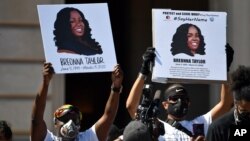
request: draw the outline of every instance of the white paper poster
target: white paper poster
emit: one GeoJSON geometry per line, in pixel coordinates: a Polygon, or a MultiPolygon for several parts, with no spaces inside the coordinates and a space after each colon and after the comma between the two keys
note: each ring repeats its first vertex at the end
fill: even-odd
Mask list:
{"type": "Polygon", "coordinates": [[[56,73],[76,73],[99,72],[108,72],[113,70],[113,68],[117,63],[114,45],[109,14],[108,7],[106,3],[94,3],[90,4],[68,4],[46,5],[37,5],[38,11],[40,24],[45,55],[46,62],[51,62],[54,68],[56,73]]]}
{"type": "Polygon", "coordinates": [[[189,11],[162,9],[153,9],[152,12],[153,47],[156,47],[156,57],[152,77],[152,81],[157,82],[165,83],[168,81],[178,81],[185,82],[198,81],[202,82],[215,81],[227,81],[226,60],[226,54],[225,50],[226,40],[226,18],[227,14],[223,12],[189,11]]]}

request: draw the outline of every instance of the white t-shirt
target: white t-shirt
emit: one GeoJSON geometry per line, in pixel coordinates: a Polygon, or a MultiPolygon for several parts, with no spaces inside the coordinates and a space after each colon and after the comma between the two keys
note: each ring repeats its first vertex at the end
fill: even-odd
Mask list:
{"type": "MultiPolygon", "coordinates": [[[[99,141],[97,136],[96,133],[95,129],[95,125],[92,126],[92,127],[87,130],[83,132],[80,132],[77,136],[75,140],[76,141],[99,141]]],[[[44,141],[61,141],[60,139],[51,132],[48,130],[47,129],[47,133],[45,138],[44,141]]]]}
{"type": "Polygon", "coordinates": [[[211,112],[209,112],[205,114],[195,118],[194,119],[189,121],[185,120],[181,121],[180,124],[184,127],[190,131],[194,134],[193,127],[194,124],[203,124],[204,126],[204,132],[205,136],[206,136],[208,129],[209,126],[212,122],[211,112]]]}
{"type": "Polygon", "coordinates": [[[191,138],[185,133],[179,130],[165,122],[160,120],[164,125],[165,133],[163,136],[159,136],[158,140],[161,141],[190,141],[191,138]]]}

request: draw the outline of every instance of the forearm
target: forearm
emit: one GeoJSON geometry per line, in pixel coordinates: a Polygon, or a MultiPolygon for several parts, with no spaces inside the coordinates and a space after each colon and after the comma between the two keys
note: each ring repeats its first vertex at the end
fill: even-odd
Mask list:
{"type": "Polygon", "coordinates": [[[222,108],[221,109],[221,115],[225,113],[231,109],[233,104],[233,96],[230,89],[231,89],[230,84],[226,83],[224,83],[223,85],[222,83],[221,90],[221,99],[220,103],[222,108]]]}
{"type": "Polygon", "coordinates": [[[222,83],[221,94],[221,101],[223,104],[224,106],[225,104],[225,108],[231,108],[231,107],[233,103],[233,96],[230,89],[231,89],[230,84],[226,83],[224,83],[223,85],[222,83]]]}
{"type": "Polygon", "coordinates": [[[139,74],[134,84],[133,85],[126,102],[126,107],[132,119],[133,118],[134,120],[137,109],[138,106],[141,98],[143,86],[144,86],[145,78],[145,76],[144,76],[140,74],[139,74]]]}
{"type": "Polygon", "coordinates": [[[45,122],[43,118],[46,105],[46,100],[48,89],[48,85],[43,82],[40,87],[37,95],[33,105],[32,113],[31,130],[31,140],[43,140],[45,138],[46,134],[46,130],[47,128],[45,122]]]}
{"type": "Polygon", "coordinates": [[[105,107],[104,115],[106,115],[109,120],[110,118],[110,123],[113,123],[113,119],[114,121],[118,108],[119,104],[119,100],[120,94],[121,93],[112,91],[111,90],[110,95],[105,107]]]}
{"type": "Polygon", "coordinates": [[[32,113],[32,120],[43,120],[44,110],[45,112],[46,102],[48,89],[49,85],[44,82],[43,81],[36,96],[36,98],[34,102],[32,113]]]}
{"type": "Polygon", "coordinates": [[[117,110],[118,110],[120,93],[121,93],[122,89],[123,72],[120,67],[118,63],[114,68],[114,69],[111,76],[112,83],[111,87],[111,91],[107,102],[105,107],[103,116],[96,122],[95,127],[96,133],[98,137],[99,141],[106,141],[109,131],[110,128],[113,123],[116,116],[117,110]]]}
{"type": "Polygon", "coordinates": [[[113,123],[116,116],[117,111],[118,109],[119,103],[119,99],[120,95],[119,92],[117,92],[111,91],[110,94],[109,98],[106,104],[103,116],[99,119],[95,126],[97,135],[99,140],[101,141],[105,141],[108,135],[109,129],[113,123]]]}
{"type": "Polygon", "coordinates": [[[233,101],[233,97],[230,89],[230,85],[226,83],[225,83],[221,85],[221,90],[220,97],[221,97],[220,101],[212,110],[212,120],[214,120],[218,117],[229,111],[232,107],[233,101]]]}

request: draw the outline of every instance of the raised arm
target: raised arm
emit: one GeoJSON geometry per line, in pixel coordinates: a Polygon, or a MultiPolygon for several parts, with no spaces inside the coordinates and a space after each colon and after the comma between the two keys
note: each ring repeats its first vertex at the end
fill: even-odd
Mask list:
{"type": "Polygon", "coordinates": [[[95,127],[98,139],[100,140],[98,141],[106,141],[108,135],[109,129],[113,123],[114,120],[118,109],[119,101],[120,94],[122,89],[123,73],[119,65],[116,65],[112,73],[111,80],[112,78],[112,83],[110,95],[105,107],[105,110],[103,116],[96,122],[95,127]]]}
{"type": "MultiPolygon", "coordinates": [[[[224,83],[223,85],[222,83],[220,97],[221,98],[219,102],[215,107],[211,109],[212,121],[214,120],[225,113],[229,111],[232,107],[233,101],[233,97],[230,89],[230,85],[226,83],[224,83]]],[[[232,47],[228,44],[226,46],[227,65],[227,72],[229,72],[230,67],[233,60],[234,51],[232,47]]]]}
{"type": "Polygon", "coordinates": [[[44,140],[45,137],[47,132],[47,127],[43,118],[46,105],[46,101],[47,95],[48,90],[50,81],[52,78],[54,71],[50,63],[44,63],[43,72],[43,79],[40,87],[36,96],[36,98],[33,105],[32,113],[31,132],[31,140],[34,141],[38,141],[44,140]]]}
{"type": "Polygon", "coordinates": [[[142,91],[144,84],[146,76],[145,76],[142,74],[140,72],[136,80],[133,85],[126,102],[126,107],[129,113],[131,118],[134,119],[135,119],[137,108],[139,104],[142,94],[142,91]]]}
{"type": "Polygon", "coordinates": [[[134,119],[136,115],[137,108],[139,104],[141,98],[143,86],[144,86],[145,81],[151,70],[150,69],[150,63],[152,63],[154,61],[155,57],[155,49],[149,46],[143,55],[143,60],[140,72],[136,80],[133,85],[126,102],[126,107],[132,119],[134,119]]]}
{"type": "Polygon", "coordinates": [[[220,98],[221,98],[218,104],[215,105],[211,110],[212,121],[216,120],[215,119],[229,111],[232,107],[233,101],[233,97],[231,93],[229,84],[225,84],[227,83],[221,85],[221,89],[220,98]]]}

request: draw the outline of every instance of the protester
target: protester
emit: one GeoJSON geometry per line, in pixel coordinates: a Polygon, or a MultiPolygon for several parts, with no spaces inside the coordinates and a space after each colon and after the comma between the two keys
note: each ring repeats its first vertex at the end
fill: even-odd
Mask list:
{"type": "MultiPolygon", "coordinates": [[[[226,141],[233,140],[233,134],[231,134],[235,132],[230,132],[233,127],[238,127],[240,130],[243,126],[245,130],[246,129],[249,129],[250,125],[250,67],[242,66],[241,64],[231,75],[232,85],[231,89],[233,94],[234,100],[234,108],[230,111],[212,123],[209,128],[208,131],[206,138],[206,141],[226,141]]],[[[244,139],[248,140],[250,139],[242,136],[241,136],[240,140],[244,139]]]]}
{"type": "Polygon", "coordinates": [[[111,76],[112,82],[111,90],[110,95],[105,108],[104,113],[98,121],[90,128],[83,132],[79,132],[82,116],[80,110],[76,107],[72,105],[67,104],[62,106],[58,108],[54,114],[54,122],[57,132],[55,135],[50,131],[47,128],[46,124],[44,120],[44,111],[45,111],[47,95],[50,82],[54,73],[52,65],[49,63],[45,63],[43,70],[43,80],[35,100],[32,113],[31,134],[31,141],[39,141],[43,140],[48,141],[56,140],[65,141],[72,141],[76,140],[81,141],[106,141],[108,134],[110,128],[114,120],[118,109],[119,101],[120,94],[122,89],[123,73],[119,65],[115,66],[111,76]]]}
{"type": "MultiPolygon", "coordinates": [[[[165,92],[165,98],[163,102],[162,101],[163,106],[167,112],[167,116],[165,120],[170,125],[175,128],[184,132],[188,135],[194,139],[197,138],[194,131],[193,126],[199,125],[203,126],[203,133],[197,136],[202,139],[202,136],[206,135],[208,127],[212,122],[214,120],[225,113],[225,112],[229,111],[231,107],[233,102],[229,90],[229,84],[223,83],[221,89],[221,98],[220,102],[216,105],[209,111],[205,114],[197,117],[192,120],[188,121],[184,119],[187,114],[190,103],[188,94],[186,89],[180,84],[176,84],[170,85],[165,92]]],[[[145,82],[151,71],[150,64],[154,61],[155,57],[155,52],[154,48],[148,48],[143,55],[143,61],[141,69],[139,74],[136,80],[133,85],[126,103],[127,110],[128,110],[131,117],[134,118],[136,117],[135,114],[140,101],[143,87],[145,82]]],[[[228,60],[227,67],[229,68],[232,61],[233,56],[234,52],[232,48],[228,45],[226,45],[226,52],[228,60]]],[[[179,135],[175,135],[171,136],[173,140],[181,140],[179,135]]],[[[165,130],[166,134],[173,129],[165,126],[165,130]]],[[[169,135],[164,137],[169,140],[169,135]]],[[[166,125],[168,124],[163,124],[166,125]]]]}

